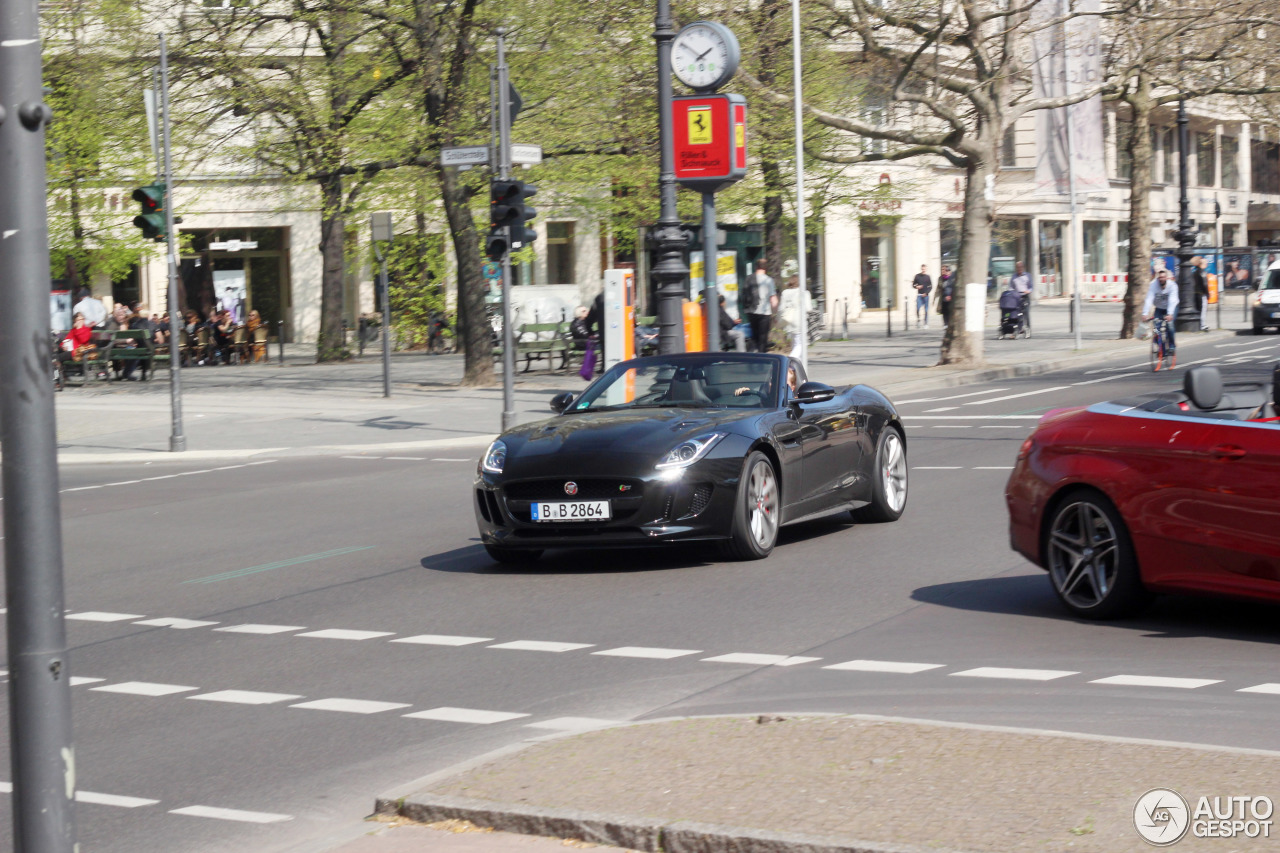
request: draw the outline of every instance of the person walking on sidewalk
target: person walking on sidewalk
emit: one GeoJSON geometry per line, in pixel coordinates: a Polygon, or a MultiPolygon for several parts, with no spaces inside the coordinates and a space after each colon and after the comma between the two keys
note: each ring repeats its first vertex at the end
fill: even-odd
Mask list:
{"type": "Polygon", "coordinates": [[[755,270],[749,278],[743,296],[744,301],[743,308],[746,313],[752,336],[753,343],[759,352],[768,352],[773,313],[777,306],[778,300],[775,282],[768,274],[765,260],[761,258],[758,262],[755,270]]]}
{"type": "Polygon", "coordinates": [[[1208,299],[1209,295],[1206,277],[1204,273],[1207,263],[1203,256],[1195,256],[1190,261],[1192,268],[1191,272],[1195,298],[1195,306],[1199,308],[1200,329],[1203,333],[1209,331],[1208,320],[1208,299]]]}
{"type": "Polygon", "coordinates": [[[1028,336],[1030,335],[1032,326],[1030,316],[1030,310],[1033,291],[1033,280],[1022,261],[1016,263],[1015,272],[1010,281],[1013,288],[1020,296],[1022,300],[1022,312],[1028,336]]]}
{"type": "Polygon", "coordinates": [[[920,271],[914,278],[912,284],[917,293],[916,302],[916,314],[917,328],[921,328],[921,314],[923,310],[923,328],[928,328],[929,295],[933,288],[931,277],[927,274],[927,265],[922,265],[920,271]]]}
{"type": "Polygon", "coordinates": [[[949,266],[944,264],[941,268],[941,272],[938,282],[936,300],[936,312],[941,318],[944,329],[949,325],[952,310],[954,293],[954,277],[949,266]]]}

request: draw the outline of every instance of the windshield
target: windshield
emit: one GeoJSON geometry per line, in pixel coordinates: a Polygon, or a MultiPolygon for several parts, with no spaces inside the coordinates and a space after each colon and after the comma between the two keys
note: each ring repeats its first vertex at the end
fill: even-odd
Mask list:
{"type": "Polygon", "coordinates": [[[686,408],[762,408],[774,405],[778,361],[774,360],[708,360],[692,363],[686,360],[655,360],[639,366],[615,366],[585,391],[573,405],[570,411],[675,407],[686,408]]]}
{"type": "Polygon", "coordinates": [[[1270,269],[1268,273],[1262,288],[1268,290],[1280,290],[1280,269],[1270,269]]]}

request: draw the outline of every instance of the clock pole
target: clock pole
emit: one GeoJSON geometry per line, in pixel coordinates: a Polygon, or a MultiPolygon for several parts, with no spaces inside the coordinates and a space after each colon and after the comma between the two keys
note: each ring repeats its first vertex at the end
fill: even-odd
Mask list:
{"type": "Polygon", "coordinates": [[[658,95],[660,146],[660,218],[649,238],[658,255],[658,260],[653,269],[653,276],[657,283],[659,339],[659,352],[663,355],[684,352],[683,319],[684,284],[689,272],[682,256],[688,240],[679,219],[677,210],[671,111],[673,93],[670,57],[675,34],[669,0],[657,0],[654,37],[657,47],[658,95]]]}

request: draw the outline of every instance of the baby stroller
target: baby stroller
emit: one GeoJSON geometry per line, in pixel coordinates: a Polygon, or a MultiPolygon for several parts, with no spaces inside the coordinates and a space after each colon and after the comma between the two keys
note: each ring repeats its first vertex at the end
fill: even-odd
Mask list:
{"type": "Polygon", "coordinates": [[[1021,295],[1012,289],[1003,291],[999,299],[999,306],[1001,314],[998,340],[1006,337],[1015,338],[1019,336],[1029,337],[1029,332],[1026,323],[1021,295]]]}

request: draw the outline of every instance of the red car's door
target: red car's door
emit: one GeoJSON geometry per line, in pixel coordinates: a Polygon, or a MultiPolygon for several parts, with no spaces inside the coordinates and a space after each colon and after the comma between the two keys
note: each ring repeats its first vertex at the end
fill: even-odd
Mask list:
{"type": "Polygon", "coordinates": [[[1280,424],[1213,420],[1198,440],[1199,459],[1194,467],[1197,493],[1195,516],[1202,522],[1210,565],[1201,574],[1202,586],[1224,593],[1248,593],[1280,597],[1280,424]]]}

